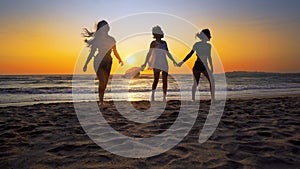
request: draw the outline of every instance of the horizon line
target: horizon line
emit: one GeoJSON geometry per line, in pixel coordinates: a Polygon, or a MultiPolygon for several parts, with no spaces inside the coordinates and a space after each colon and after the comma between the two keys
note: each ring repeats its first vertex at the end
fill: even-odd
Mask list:
{"type": "MultiPolygon", "coordinates": [[[[23,76],[30,75],[76,75],[72,73],[27,73],[21,74],[23,73],[17,74],[1,74],[0,72],[0,76],[10,76],[25,75],[23,76]]],[[[295,74],[300,73],[300,72],[279,72],[263,71],[246,71],[240,70],[242,71],[228,71],[224,73],[267,73],[284,74],[295,74]]],[[[93,73],[83,73],[81,74],[75,74],[78,75],[96,75],[93,73]]],[[[175,75],[183,75],[192,74],[190,73],[181,73],[183,74],[177,73],[172,74],[175,75]]],[[[141,75],[150,75],[154,73],[152,73],[141,73],[141,75]]],[[[125,75],[123,74],[114,74],[114,73],[110,75],[125,75]]],[[[223,74],[221,73],[213,73],[216,74],[223,74]]]]}

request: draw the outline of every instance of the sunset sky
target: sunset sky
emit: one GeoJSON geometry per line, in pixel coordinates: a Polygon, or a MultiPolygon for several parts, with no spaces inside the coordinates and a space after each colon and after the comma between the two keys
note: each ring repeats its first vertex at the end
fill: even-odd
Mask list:
{"type": "MultiPolygon", "coordinates": [[[[195,25],[199,31],[203,28],[210,28],[212,35],[211,41],[223,64],[225,71],[254,71],[277,72],[300,72],[300,37],[299,33],[300,27],[300,1],[294,0],[275,0],[271,1],[253,0],[249,1],[227,0],[213,0],[209,1],[193,0],[154,0],[150,1],[132,0],[97,0],[25,0],[1,0],[0,5],[0,74],[72,74],[78,57],[82,49],[85,45],[80,34],[83,27],[92,28],[97,21],[104,19],[111,23],[111,29],[110,34],[117,39],[119,52],[128,67],[134,66],[134,61],[126,59],[136,51],[134,47],[138,46],[138,50],[147,50],[152,39],[150,32],[155,23],[145,18],[143,22],[130,20],[126,26],[122,28],[114,26],[122,17],[139,13],[148,12],[163,13],[177,16],[195,25]],[[129,31],[136,27],[144,28],[145,25],[144,35],[140,37],[134,37],[121,41],[120,30],[129,31]]],[[[162,17],[157,17],[157,24],[161,25],[165,33],[170,51],[181,59],[187,54],[195,41],[195,33],[188,30],[189,25],[163,25],[162,17]],[[176,40],[176,33],[185,37],[181,40],[187,42],[187,46],[176,40]]],[[[187,64],[192,67],[195,56],[187,64]]],[[[114,60],[114,68],[117,67],[117,60],[114,60]]]]}

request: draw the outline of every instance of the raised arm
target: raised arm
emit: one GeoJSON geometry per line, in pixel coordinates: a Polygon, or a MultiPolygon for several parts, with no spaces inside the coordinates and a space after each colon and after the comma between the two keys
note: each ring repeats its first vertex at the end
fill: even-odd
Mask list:
{"type": "Polygon", "coordinates": [[[119,64],[123,65],[123,62],[116,48],[116,45],[114,45],[112,49],[115,56],[117,58],[119,62],[119,64]]]}
{"type": "Polygon", "coordinates": [[[90,52],[88,56],[84,66],[83,69],[84,73],[87,69],[87,66],[90,61],[94,55],[96,51],[96,48],[94,47],[92,47],[90,52]]]}

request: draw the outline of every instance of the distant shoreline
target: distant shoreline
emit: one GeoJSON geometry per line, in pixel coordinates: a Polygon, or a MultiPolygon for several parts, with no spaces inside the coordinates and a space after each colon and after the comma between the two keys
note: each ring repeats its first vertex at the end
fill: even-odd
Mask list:
{"type": "MultiPolygon", "coordinates": [[[[225,72],[225,74],[240,73],[259,74],[300,74],[300,72],[272,72],[256,71],[231,71],[229,72],[225,72]]],[[[53,73],[55,74],[0,74],[0,76],[53,76],[71,76],[75,74],[67,74],[61,73],[63,74],[57,73],[59,74],[53,73]]],[[[79,75],[96,75],[92,73],[91,74],[83,73],[81,74],[76,74],[79,75]]],[[[184,74],[172,74],[174,75],[191,75],[188,73],[184,74]]],[[[150,75],[153,73],[145,74],[141,73],[141,75],[150,75]]],[[[122,74],[111,74],[114,75],[124,75],[122,74]]],[[[218,74],[224,74],[222,73],[215,73],[218,74]]],[[[171,74],[173,73],[169,73],[171,74]]]]}

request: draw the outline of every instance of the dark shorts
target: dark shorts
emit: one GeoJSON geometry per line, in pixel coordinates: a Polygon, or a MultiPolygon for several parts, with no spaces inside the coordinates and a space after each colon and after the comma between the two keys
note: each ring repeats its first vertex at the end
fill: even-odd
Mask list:
{"type": "Polygon", "coordinates": [[[203,62],[197,60],[194,65],[193,70],[197,71],[201,71],[202,72],[206,71],[206,68],[204,64],[203,63],[203,62]]]}
{"type": "Polygon", "coordinates": [[[101,72],[106,73],[104,74],[109,75],[111,70],[112,64],[112,60],[108,60],[110,59],[106,60],[102,60],[102,61],[99,66],[96,73],[97,75],[98,76],[99,76],[101,72]]]}
{"type": "Polygon", "coordinates": [[[102,62],[99,66],[99,68],[107,72],[110,72],[111,71],[112,61],[108,62],[102,62]]]}

